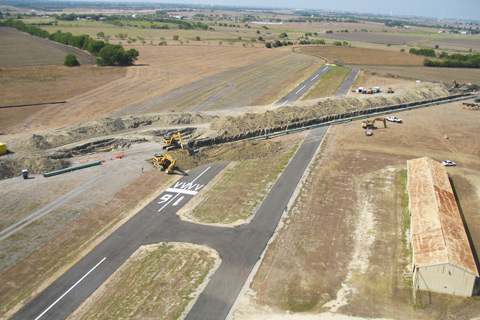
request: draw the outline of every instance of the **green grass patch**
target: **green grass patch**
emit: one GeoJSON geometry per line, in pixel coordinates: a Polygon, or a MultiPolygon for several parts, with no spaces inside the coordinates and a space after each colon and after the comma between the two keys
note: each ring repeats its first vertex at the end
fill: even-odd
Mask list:
{"type": "Polygon", "coordinates": [[[331,68],[313,88],[309,90],[307,94],[301,98],[303,100],[307,100],[326,97],[333,96],[349,74],[351,69],[346,67],[340,66],[336,66],[331,68]]]}
{"type": "Polygon", "coordinates": [[[249,218],[264,199],[296,150],[296,147],[294,150],[277,156],[240,162],[225,172],[221,184],[216,185],[206,193],[203,200],[191,213],[190,217],[198,221],[208,223],[222,223],[226,224],[249,218]]]}

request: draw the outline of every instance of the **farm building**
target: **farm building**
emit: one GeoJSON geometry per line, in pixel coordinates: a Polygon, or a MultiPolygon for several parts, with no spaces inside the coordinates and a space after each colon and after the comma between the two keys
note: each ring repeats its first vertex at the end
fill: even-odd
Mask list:
{"type": "Polygon", "coordinates": [[[479,275],[467,235],[445,167],[432,159],[424,157],[407,161],[408,173],[408,183],[409,203],[411,218],[411,237],[413,253],[413,283],[415,291],[420,290],[452,294],[460,296],[472,296],[476,279],[479,275]]]}

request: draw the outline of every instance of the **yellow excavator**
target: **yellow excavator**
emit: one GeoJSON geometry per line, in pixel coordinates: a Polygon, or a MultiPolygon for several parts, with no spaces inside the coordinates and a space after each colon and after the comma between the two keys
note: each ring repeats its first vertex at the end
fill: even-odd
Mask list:
{"type": "Polygon", "coordinates": [[[163,138],[163,140],[165,144],[165,146],[163,146],[163,149],[170,150],[178,148],[183,148],[183,143],[180,132],[179,132],[172,134],[169,136],[163,138]]]}
{"type": "Polygon", "coordinates": [[[166,154],[162,154],[158,153],[159,154],[154,154],[153,159],[153,165],[161,170],[165,170],[167,174],[169,173],[173,173],[173,172],[175,168],[176,162],[170,155],[166,154]]]}
{"type": "Polygon", "coordinates": [[[383,121],[384,127],[387,128],[386,121],[386,119],[381,117],[378,117],[372,120],[366,120],[362,122],[362,127],[365,129],[374,128],[375,121],[380,120],[378,121],[383,121]]]}
{"type": "Polygon", "coordinates": [[[455,81],[457,80],[453,80],[452,87],[453,88],[458,88],[459,86],[457,82],[455,81]]]}

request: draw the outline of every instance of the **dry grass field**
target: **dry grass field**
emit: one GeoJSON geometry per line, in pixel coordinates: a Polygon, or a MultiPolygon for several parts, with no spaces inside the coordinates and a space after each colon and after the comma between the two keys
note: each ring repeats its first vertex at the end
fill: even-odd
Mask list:
{"type": "Polygon", "coordinates": [[[214,250],[196,245],[177,243],[163,243],[159,245],[144,246],[138,249],[127,262],[120,268],[74,312],[67,319],[71,320],[80,319],[117,318],[142,319],[179,319],[191,302],[199,293],[195,291],[205,280],[208,275],[216,270],[221,261],[214,250]],[[160,272],[158,266],[163,266],[160,272]]]}
{"type": "Polygon", "coordinates": [[[402,34],[382,32],[347,32],[349,33],[341,32],[334,32],[336,33],[326,34],[321,36],[327,39],[332,39],[344,41],[352,41],[363,42],[376,43],[397,45],[402,44],[413,44],[417,42],[422,41],[429,39],[429,38],[416,35],[408,34],[402,34]]]}
{"type": "Polygon", "coordinates": [[[24,33],[11,28],[2,27],[0,30],[0,53],[0,67],[19,67],[32,66],[55,65],[63,65],[66,54],[74,53],[81,64],[93,65],[96,58],[85,52],[69,46],[63,45],[24,33]]]}
{"type": "MultiPolygon", "coordinates": [[[[222,109],[240,106],[273,103],[294,86],[298,80],[309,75],[321,65],[322,60],[309,56],[296,54],[287,49],[274,50],[250,48],[218,47],[169,46],[165,47],[140,46],[136,48],[141,52],[136,66],[126,68],[125,76],[69,98],[66,104],[49,106],[13,125],[6,128],[11,132],[19,132],[28,130],[62,126],[91,120],[101,117],[168,111],[192,111],[206,102],[205,108],[222,109]],[[236,90],[227,90],[232,85],[236,90]]],[[[42,82],[33,82],[31,86],[42,86],[42,82]]],[[[18,96],[18,89],[10,93],[18,96]]],[[[75,86],[73,81],[65,84],[75,86]]]]}
{"type": "Polygon", "coordinates": [[[408,199],[406,193],[406,160],[426,155],[438,161],[449,159],[457,160],[457,167],[447,169],[454,184],[472,240],[472,247],[477,253],[480,247],[480,165],[478,144],[470,137],[479,135],[480,112],[463,110],[461,102],[395,114],[404,120],[404,124],[389,124],[387,129],[376,129],[372,137],[366,137],[359,121],[331,127],[302,187],[274,241],[269,245],[259,269],[234,314],[234,319],[330,319],[328,312],[366,318],[413,319],[472,319],[480,314],[479,298],[464,298],[423,292],[416,301],[412,299],[410,269],[411,259],[406,237],[409,224],[408,199]]]}
{"type": "MultiPolygon", "coordinates": [[[[127,68],[100,68],[93,66],[82,66],[74,68],[70,68],[62,66],[51,65],[47,66],[39,66],[15,68],[2,68],[0,75],[0,94],[2,97],[2,106],[44,103],[66,100],[115,81],[122,78],[127,72],[127,68]]],[[[25,120],[35,114],[40,118],[43,111],[51,107],[51,105],[42,105],[40,106],[30,106],[19,108],[0,108],[0,131],[9,132],[15,126],[24,123],[25,120]]]]}
{"type": "Polygon", "coordinates": [[[480,69],[452,68],[435,68],[419,66],[404,67],[392,66],[387,66],[357,65],[357,67],[382,75],[391,75],[413,80],[418,79],[429,81],[442,81],[450,85],[454,79],[459,83],[471,83],[480,84],[480,69]]]}
{"type": "Polygon", "coordinates": [[[349,65],[372,65],[387,66],[391,65],[398,66],[411,66],[409,65],[419,66],[423,65],[424,57],[403,53],[396,51],[352,47],[330,46],[310,46],[297,48],[294,50],[322,57],[328,60],[329,63],[335,63],[349,65]]]}

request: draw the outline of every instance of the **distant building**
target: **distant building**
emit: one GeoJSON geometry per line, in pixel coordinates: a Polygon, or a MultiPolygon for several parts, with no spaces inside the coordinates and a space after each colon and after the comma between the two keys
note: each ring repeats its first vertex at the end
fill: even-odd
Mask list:
{"type": "Polygon", "coordinates": [[[407,161],[408,178],[409,207],[411,215],[411,240],[413,252],[413,282],[414,290],[430,291],[451,294],[461,296],[472,296],[476,279],[479,275],[466,232],[445,167],[432,159],[424,157],[407,161]]]}

